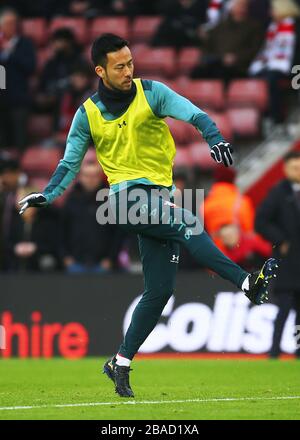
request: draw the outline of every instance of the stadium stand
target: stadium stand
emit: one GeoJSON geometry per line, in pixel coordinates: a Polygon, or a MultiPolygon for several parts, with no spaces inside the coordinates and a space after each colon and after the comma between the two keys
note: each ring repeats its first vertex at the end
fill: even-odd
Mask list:
{"type": "Polygon", "coordinates": [[[83,45],[87,43],[89,34],[88,29],[87,22],[84,18],[62,17],[57,17],[52,20],[49,27],[49,32],[51,36],[57,29],[66,28],[71,29],[74,33],[77,39],[78,43],[83,45]]]}
{"type": "Polygon", "coordinates": [[[161,22],[162,18],[161,16],[150,17],[146,16],[139,16],[134,20],[131,32],[130,38],[133,44],[140,43],[149,43],[158,27],[161,22]]]}
{"type": "Polygon", "coordinates": [[[174,77],[176,72],[175,59],[175,51],[172,47],[158,48],[151,48],[150,46],[139,44],[141,45],[136,45],[132,48],[132,52],[135,57],[135,64],[136,74],[141,75],[145,75],[160,74],[170,78],[174,77]]]}
{"type": "Polygon", "coordinates": [[[217,111],[223,109],[225,103],[225,99],[224,86],[223,82],[219,80],[191,80],[185,77],[181,77],[176,80],[177,86],[175,86],[180,93],[192,101],[194,104],[206,109],[210,108],[217,111]]]}
{"type": "Polygon", "coordinates": [[[22,169],[31,177],[50,177],[57,165],[61,157],[62,153],[59,148],[51,148],[49,149],[38,146],[32,146],[26,150],[22,157],[21,164],[22,169]]]}
{"type": "Polygon", "coordinates": [[[178,60],[178,64],[179,74],[182,75],[188,75],[197,64],[201,51],[199,48],[195,47],[185,47],[187,48],[182,48],[179,53],[178,60]]]}
{"type": "Polygon", "coordinates": [[[45,45],[47,43],[48,39],[48,32],[47,23],[45,19],[43,18],[35,18],[31,19],[24,19],[22,22],[22,30],[24,35],[32,39],[35,44],[37,47],[41,47],[45,45]]]}
{"type": "Polygon", "coordinates": [[[118,33],[122,38],[129,39],[130,35],[130,31],[129,22],[127,17],[105,17],[101,18],[95,18],[92,22],[90,27],[89,38],[90,42],[94,40],[99,34],[104,33],[118,33]]]}
{"type": "MultiPolygon", "coordinates": [[[[22,19],[22,33],[32,40],[36,49],[37,64],[34,75],[30,78],[30,84],[32,99],[28,121],[28,134],[27,147],[23,153],[10,146],[10,152],[19,156],[22,171],[28,175],[30,184],[40,189],[46,185],[50,176],[63,154],[63,148],[66,138],[66,133],[54,129],[54,112],[45,110],[40,114],[35,101],[41,72],[52,53],[50,42],[53,34],[57,29],[70,28],[74,33],[84,58],[91,64],[90,53],[92,41],[100,34],[106,32],[116,33],[129,40],[135,66],[135,76],[160,81],[189,99],[203,110],[207,112],[216,123],[225,140],[238,144],[239,154],[243,154],[243,149],[247,143],[263,139],[262,124],[267,113],[270,101],[268,85],[264,79],[250,78],[237,78],[226,83],[221,79],[190,79],[191,73],[199,61],[203,52],[203,42],[199,36],[199,45],[194,44],[190,47],[175,48],[170,46],[156,47],[151,46],[151,42],[164,17],[159,9],[151,16],[141,10],[141,15],[98,15],[87,18],[79,16],[73,17],[62,15],[22,19]]],[[[196,170],[204,175],[208,175],[218,166],[211,158],[207,144],[201,140],[201,136],[192,125],[170,118],[166,119],[176,144],[177,152],[174,162],[175,169],[196,170]]],[[[85,160],[95,160],[95,153],[92,148],[87,155],[85,160]]],[[[56,206],[62,206],[69,190],[56,202],[56,206]]],[[[92,85],[97,89],[97,77],[92,85]]],[[[289,78],[284,86],[289,87],[289,78]]]]}
{"type": "Polygon", "coordinates": [[[266,110],[268,105],[268,90],[267,85],[265,81],[260,79],[241,79],[237,80],[233,80],[230,84],[228,90],[227,99],[227,103],[229,107],[243,107],[254,106],[262,112],[266,110]]]}
{"type": "Polygon", "coordinates": [[[228,121],[234,135],[241,137],[257,137],[261,134],[260,118],[260,114],[258,108],[244,108],[232,109],[228,109],[227,112],[228,121]]]}

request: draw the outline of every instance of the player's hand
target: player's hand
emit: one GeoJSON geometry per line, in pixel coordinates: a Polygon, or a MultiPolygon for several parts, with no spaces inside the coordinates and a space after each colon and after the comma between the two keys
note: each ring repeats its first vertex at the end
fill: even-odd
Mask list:
{"type": "Polygon", "coordinates": [[[227,167],[231,166],[233,163],[233,156],[232,158],[233,149],[230,143],[222,141],[215,145],[211,148],[211,155],[214,160],[218,163],[222,163],[227,167]]]}
{"type": "Polygon", "coordinates": [[[23,214],[26,209],[30,207],[43,207],[47,205],[47,201],[44,195],[40,193],[35,193],[33,192],[28,195],[22,199],[18,202],[21,207],[19,213],[19,214],[23,214]]]}

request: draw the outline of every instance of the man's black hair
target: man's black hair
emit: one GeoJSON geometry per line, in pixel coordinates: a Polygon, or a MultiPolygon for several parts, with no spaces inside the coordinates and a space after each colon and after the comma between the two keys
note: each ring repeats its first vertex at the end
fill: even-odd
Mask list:
{"type": "Polygon", "coordinates": [[[95,67],[99,65],[106,68],[107,60],[107,53],[117,51],[128,45],[128,41],[116,35],[108,33],[103,34],[95,40],[92,46],[91,53],[92,60],[95,67]]]}
{"type": "Polygon", "coordinates": [[[295,159],[299,159],[300,157],[300,151],[291,151],[287,153],[283,158],[284,163],[288,162],[290,160],[295,159]]]}

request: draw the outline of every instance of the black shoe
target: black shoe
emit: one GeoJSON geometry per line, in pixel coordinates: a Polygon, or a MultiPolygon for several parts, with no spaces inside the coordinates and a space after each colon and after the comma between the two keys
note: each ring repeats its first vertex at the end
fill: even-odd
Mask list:
{"type": "Polygon", "coordinates": [[[252,303],[258,305],[262,304],[268,300],[268,288],[269,282],[272,278],[276,277],[276,270],[278,266],[277,260],[273,258],[269,258],[264,264],[261,270],[250,274],[249,281],[249,291],[244,292],[252,303]]]}
{"type": "Polygon", "coordinates": [[[121,397],[134,397],[134,394],[130,386],[129,379],[129,372],[133,370],[129,367],[124,366],[120,366],[116,364],[116,359],[117,358],[113,357],[106,362],[103,367],[103,373],[107,375],[115,384],[115,392],[121,397]]]}

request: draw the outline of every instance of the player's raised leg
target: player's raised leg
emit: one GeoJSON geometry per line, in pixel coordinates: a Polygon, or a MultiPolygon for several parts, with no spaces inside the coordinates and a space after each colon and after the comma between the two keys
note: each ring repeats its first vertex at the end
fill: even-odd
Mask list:
{"type": "MultiPolygon", "coordinates": [[[[162,194],[149,186],[144,185],[140,185],[140,189],[144,191],[143,199],[147,201],[147,209],[144,209],[144,217],[141,217],[142,221],[136,224],[132,224],[130,217],[127,224],[120,225],[126,229],[150,237],[161,239],[173,240],[180,243],[185,246],[201,266],[212,270],[225,279],[229,280],[240,289],[244,291],[248,298],[255,304],[260,304],[266,301],[268,296],[268,283],[275,274],[277,264],[275,260],[271,259],[266,262],[259,273],[250,274],[244,270],[221,252],[203,228],[200,219],[191,212],[180,207],[171,206],[167,203],[162,194]]],[[[113,206],[115,207],[116,219],[119,223],[119,213],[124,207],[125,202],[128,213],[136,203],[136,199],[130,196],[132,189],[129,189],[127,196],[117,194],[115,198],[111,201],[113,206]]],[[[138,197],[142,197],[142,192],[138,197]]]]}

